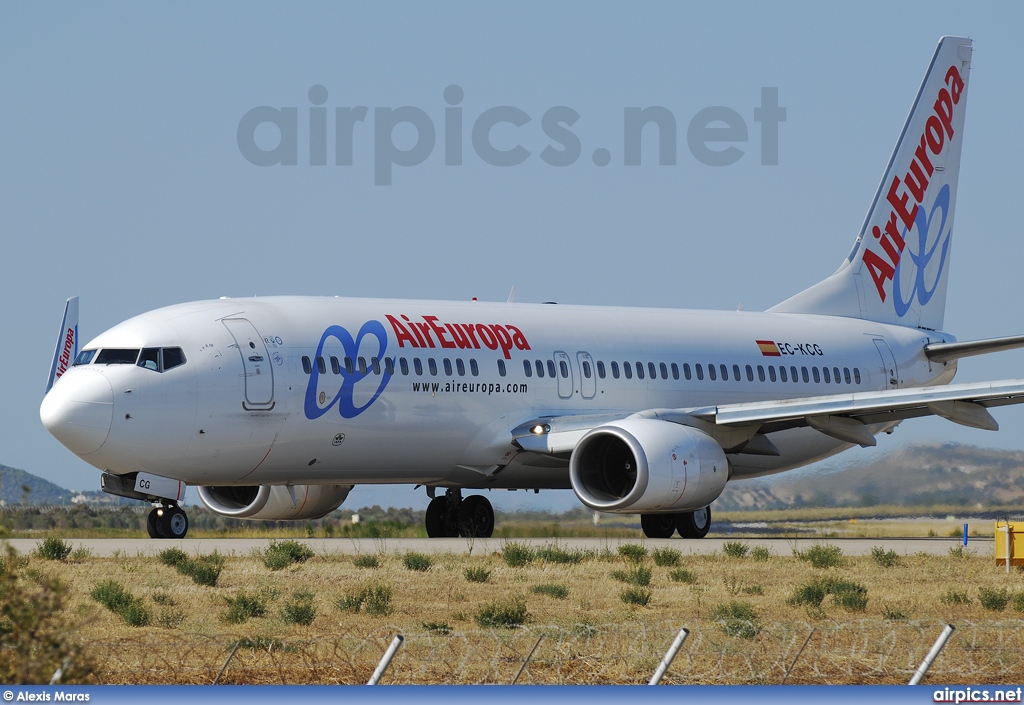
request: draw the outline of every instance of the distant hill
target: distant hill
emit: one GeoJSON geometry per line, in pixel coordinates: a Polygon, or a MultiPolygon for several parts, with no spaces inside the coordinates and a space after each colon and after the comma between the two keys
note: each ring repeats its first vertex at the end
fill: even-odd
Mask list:
{"type": "Polygon", "coordinates": [[[55,504],[70,503],[73,493],[51,482],[20,469],[0,465],[0,501],[7,505],[28,504],[55,504]]]}
{"type": "Polygon", "coordinates": [[[1024,507],[1024,452],[993,450],[953,444],[936,444],[909,447],[892,453],[870,464],[837,470],[822,467],[816,471],[798,471],[765,478],[730,483],[714,506],[718,510],[769,509],[800,507],[857,507],[883,504],[904,506],[957,505],[978,509],[994,505],[1016,505],[1024,507]]]}

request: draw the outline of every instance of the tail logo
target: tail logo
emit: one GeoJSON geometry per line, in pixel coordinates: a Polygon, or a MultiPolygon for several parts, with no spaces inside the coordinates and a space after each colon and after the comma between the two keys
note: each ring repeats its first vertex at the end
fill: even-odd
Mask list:
{"type": "Polygon", "coordinates": [[[950,66],[945,75],[945,86],[940,89],[907,171],[903,179],[894,176],[885,198],[891,208],[888,220],[883,227],[876,225],[871,228],[872,236],[878,243],[882,253],[866,245],[862,260],[870,273],[880,300],[884,302],[887,298],[886,283],[898,278],[906,242],[905,237],[917,224],[920,249],[911,255],[912,264],[918,268],[914,286],[911,290],[910,301],[904,301],[898,287],[894,287],[894,306],[898,315],[903,317],[915,295],[922,304],[934,294],[934,286],[929,290],[924,280],[924,270],[942,239],[941,257],[935,279],[944,267],[950,236],[941,237],[949,206],[949,186],[944,184],[926,220],[921,211],[930,180],[936,170],[931,157],[938,157],[947,143],[954,135],[953,121],[954,107],[959,103],[964,87],[963,80],[956,66],[950,66]],[[938,208],[942,208],[942,220],[933,243],[928,249],[928,228],[938,208]],[[903,233],[899,232],[902,223],[903,233]]]}
{"type": "Polygon", "coordinates": [[[918,248],[916,252],[911,249],[907,250],[913,265],[914,276],[908,299],[904,300],[902,294],[903,287],[901,275],[904,259],[898,262],[894,273],[893,300],[894,309],[899,317],[903,317],[909,310],[915,298],[922,307],[931,299],[941,279],[941,274],[946,264],[949,251],[951,228],[945,232],[949,205],[950,190],[948,184],[942,187],[926,219],[922,210],[918,210],[915,223],[917,232],[918,248]],[[930,287],[926,279],[930,263],[938,250],[939,258],[930,287]],[[941,219],[934,230],[936,234],[929,247],[929,235],[932,231],[937,212],[941,212],[941,219]]]}

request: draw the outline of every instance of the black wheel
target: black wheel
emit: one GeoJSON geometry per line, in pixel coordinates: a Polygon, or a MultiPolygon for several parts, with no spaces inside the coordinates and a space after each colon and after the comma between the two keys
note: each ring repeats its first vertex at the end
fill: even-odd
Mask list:
{"type": "Polygon", "coordinates": [[[676,515],[672,514],[641,514],[641,526],[644,534],[647,538],[658,539],[671,538],[676,529],[676,515]]]}
{"type": "Polygon", "coordinates": [[[425,521],[425,526],[428,537],[432,538],[447,537],[446,528],[446,517],[448,506],[448,500],[444,497],[436,497],[430,501],[426,510],[425,521]]]}
{"type": "Polygon", "coordinates": [[[471,495],[461,502],[458,513],[458,535],[464,537],[491,538],[494,527],[494,513],[491,504],[485,497],[478,495],[471,495]]]}
{"type": "Polygon", "coordinates": [[[157,539],[164,538],[159,526],[161,518],[157,515],[158,510],[154,507],[147,516],[147,531],[150,537],[150,538],[157,539]]]}
{"type": "Polygon", "coordinates": [[[187,533],[188,527],[188,521],[186,513],[178,507],[165,508],[162,518],[161,516],[162,521],[158,522],[158,527],[164,538],[183,539],[187,533]]]}
{"type": "Polygon", "coordinates": [[[711,523],[711,512],[710,505],[701,509],[686,513],[676,514],[676,528],[682,538],[703,538],[708,534],[711,523]]]}

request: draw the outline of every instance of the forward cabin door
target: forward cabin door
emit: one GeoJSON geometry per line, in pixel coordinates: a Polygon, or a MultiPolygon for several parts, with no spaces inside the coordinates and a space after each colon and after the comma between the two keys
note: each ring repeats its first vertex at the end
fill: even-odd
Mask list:
{"type": "Polygon", "coordinates": [[[265,342],[251,322],[241,318],[231,318],[221,320],[232,336],[241,357],[244,381],[244,394],[243,407],[247,410],[268,410],[274,407],[274,379],[273,370],[265,342]]]}

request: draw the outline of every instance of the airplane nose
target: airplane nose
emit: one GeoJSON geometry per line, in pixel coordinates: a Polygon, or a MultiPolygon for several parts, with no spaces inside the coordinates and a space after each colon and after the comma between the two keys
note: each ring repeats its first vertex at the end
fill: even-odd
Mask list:
{"type": "Polygon", "coordinates": [[[40,408],[40,417],[43,424],[52,435],[70,450],[80,456],[92,453],[99,449],[106,440],[111,428],[113,409],[113,395],[110,383],[101,373],[83,370],[77,370],[59,380],[45,397],[40,408]]]}

